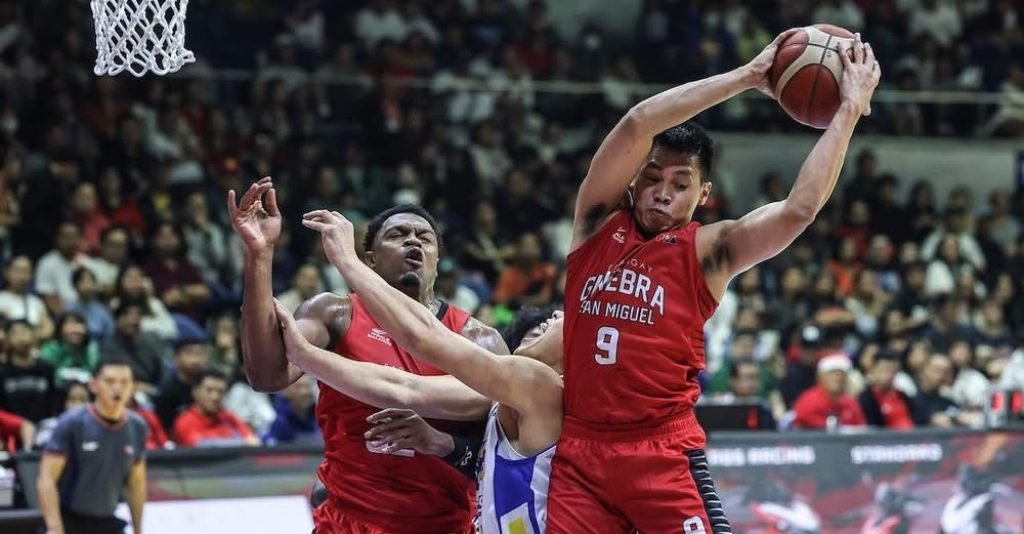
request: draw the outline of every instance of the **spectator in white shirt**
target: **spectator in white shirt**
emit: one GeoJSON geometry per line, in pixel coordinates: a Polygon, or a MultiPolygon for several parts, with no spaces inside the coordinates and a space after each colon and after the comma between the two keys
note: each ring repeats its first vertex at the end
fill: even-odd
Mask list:
{"type": "Polygon", "coordinates": [[[38,339],[47,339],[53,334],[54,326],[47,311],[45,303],[40,297],[30,292],[30,288],[32,276],[32,261],[26,256],[16,256],[10,261],[5,272],[6,287],[0,292],[0,316],[10,320],[23,320],[33,327],[38,339]]]}
{"type": "Polygon", "coordinates": [[[826,0],[819,5],[814,11],[812,17],[814,21],[822,22],[835,25],[853,31],[858,31],[864,28],[864,18],[863,14],[856,4],[850,0],[826,0]]]}
{"type": "Polygon", "coordinates": [[[112,226],[105,229],[101,237],[99,256],[89,257],[84,260],[86,267],[95,275],[98,291],[105,296],[112,295],[119,272],[127,260],[131,241],[131,236],[127,228],[122,226],[112,226]]]}
{"type": "Polygon", "coordinates": [[[917,37],[923,34],[928,36],[942,47],[949,47],[961,33],[962,27],[960,16],[955,6],[936,0],[922,0],[919,8],[911,12],[909,16],[910,21],[909,26],[911,37],[917,37]]]}
{"type": "Polygon", "coordinates": [[[356,13],[354,21],[354,32],[363,42],[367,49],[373,49],[380,40],[389,39],[399,42],[403,41],[408,31],[408,25],[389,0],[373,0],[369,5],[361,9],[356,13]]]}
{"type": "Polygon", "coordinates": [[[938,256],[928,264],[925,282],[924,291],[927,296],[932,296],[947,293],[953,293],[956,288],[956,281],[960,274],[966,272],[972,272],[971,265],[963,259],[957,237],[947,234],[940,243],[938,256]]]}
{"type": "Polygon", "coordinates": [[[35,278],[36,282],[36,289],[53,315],[59,315],[64,309],[64,305],[77,301],[77,294],[72,279],[72,275],[75,269],[83,264],[86,255],[81,251],[82,245],[80,229],[74,224],[65,220],[58,228],[56,239],[56,248],[45,254],[40,260],[36,268],[35,278]]]}
{"type": "Polygon", "coordinates": [[[957,207],[947,209],[943,225],[935,230],[925,238],[921,248],[921,260],[929,261],[935,258],[941,241],[946,235],[951,235],[956,238],[959,249],[960,256],[976,269],[981,271],[985,266],[985,257],[977,240],[971,232],[971,215],[965,209],[957,207]]]}

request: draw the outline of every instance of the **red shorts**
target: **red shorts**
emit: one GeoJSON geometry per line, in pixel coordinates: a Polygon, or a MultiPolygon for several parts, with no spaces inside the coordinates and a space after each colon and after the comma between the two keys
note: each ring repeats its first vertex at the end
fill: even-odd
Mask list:
{"type": "MultiPolygon", "coordinates": [[[[329,498],[314,510],[313,516],[315,528],[312,534],[393,534],[395,529],[387,529],[364,521],[344,512],[329,498]]],[[[444,532],[444,530],[432,530],[428,528],[424,529],[417,528],[411,531],[438,534],[472,534],[474,530],[471,525],[464,530],[457,532],[444,532]]]]}
{"type": "Polygon", "coordinates": [[[581,532],[626,533],[634,530],[641,532],[682,532],[687,534],[732,533],[712,483],[704,450],[705,437],[694,416],[690,413],[651,429],[607,432],[584,427],[567,416],[552,467],[548,500],[548,534],[576,534],[581,532]]]}

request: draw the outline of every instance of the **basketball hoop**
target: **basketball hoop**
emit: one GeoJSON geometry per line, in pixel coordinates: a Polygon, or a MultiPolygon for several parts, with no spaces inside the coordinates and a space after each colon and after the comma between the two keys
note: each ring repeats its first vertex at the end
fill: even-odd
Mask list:
{"type": "Polygon", "coordinates": [[[188,0],[90,0],[95,24],[97,55],[94,71],[95,75],[116,75],[126,70],[138,78],[149,72],[162,76],[177,71],[184,65],[195,61],[194,54],[185,48],[185,19],[188,0]]]}

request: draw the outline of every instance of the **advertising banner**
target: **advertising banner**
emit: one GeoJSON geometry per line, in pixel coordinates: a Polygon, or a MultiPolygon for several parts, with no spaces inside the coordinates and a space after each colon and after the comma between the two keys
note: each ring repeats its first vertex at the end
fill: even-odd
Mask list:
{"type": "Polygon", "coordinates": [[[708,458],[720,497],[735,532],[804,534],[809,533],[1017,533],[1024,532],[1024,433],[964,433],[924,431],[909,433],[880,432],[840,435],[817,433],[717,434],[709,442],[708,458]]]}

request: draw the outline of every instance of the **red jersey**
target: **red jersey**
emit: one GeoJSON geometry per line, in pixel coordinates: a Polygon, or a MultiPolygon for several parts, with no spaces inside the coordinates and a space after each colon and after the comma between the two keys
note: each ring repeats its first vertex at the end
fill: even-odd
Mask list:
{"type": "Polygon", "coordinates": [[[2,410],[0,410],[0,451],[6,451],[10,453],[18,451],[17,444],[20,440],[20,430],[24,420],[19,416],[13,413],[2,410]]]}
{"type": "Polygon", "coordinates": [[[718,306],[705,281],[696,253],[695,238],[699,223],[694,222],[646,240],[640,233],[631,211],[621,209],[599,231],[568,256],[565,295],[564,338],[564,407],[566,416],[599,429],[604,426],[652,427],[691,410],[700,394],[698,375],[705,366],[703,325],[718,306]]]}
{"type": "Polygon", "coordinates": [[[826,429],[828,417],[835,416],[839,424],[846,426],[863,426],[867,424],[859,403],[851,396],[845,395],[833,400],[820,385],[815,385],[800,396],[795,403],[793,411],[795,415],[794,426],[798,428],[811,429],[826,429]]]}
{"type": "MultiPolygon", "coordinates": [[[[381,409],[357,401],[321,383],[316,416],[324,437],[325,456],[318,473],[334,502],[345,514],[389,532],[400,533],[466,532],[470,527],[475,499],[473,482],[439,457],[423,455],[409,449],[387,455],[370,449],[363,434],[371,428],[366,418],[381,409]]],[[[417,360],[394,342],[369,314],[356,295],[351,294],[352,314],[351,326],[335,347],[335,352],[353,360],[385,365],[423,376],[444,375],[443,371],[417,360]]],[[[452,331],[460,333],[470,317],[468,313],[445,304],[439,312],[439,320],[452,331]]],[[[459,435],[472,424],[431,421],[432,426],[459,435]]]]}

